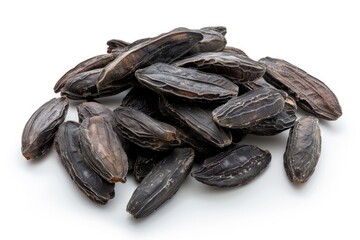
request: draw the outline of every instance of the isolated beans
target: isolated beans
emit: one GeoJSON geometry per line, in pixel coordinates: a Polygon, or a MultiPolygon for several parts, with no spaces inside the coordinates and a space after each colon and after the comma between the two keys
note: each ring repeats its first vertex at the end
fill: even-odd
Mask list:
{"type": "MultiPolygon", "coordinates": [[[[283,158],[284,170],[289,180],[296,184],[305,184],[313,174],[320,158],[321,146],[320,120],[335,120],[342,116],[342,108],[334,92],[323,82],[296,66],[284,60],[268,57],[255,61],[241,49],[234,46],[227,46],[227,28],[222,26],[210,26],[199,29],[177,28],[164,33],[131,41],[124,36],[107,41],[103,52],[79,63],[64,74],[55,84],[54,91],[62,96],[50,100],[37,109],[24,126],[20,150],[26,159],[39,158],[49,151],[53,143],[59,159],[75,185],[93,202],[103,205],[115,196],[115,184],[133,181],[139,184],[129,200],[120,192],[130,184],[119,187],[119,201],[128,201],[126,211],[135,218],[146,218],[160,208],[157,214],[175,207],[170,201],[184,184],[190,174],[194,181],[188,184],[205,184],[213,188],[236,189],[259,179],[266,179],[271,160],[278,161],[266,148],[267,141],[271,146],[275,134],[288,135],[283,158]],[[69,105],[76,108],[79,122],[65,121],[69,105]],[[256,135],[263,147],[247,144],[248,135],[256,135]],[[298,107],[307,112],[299,112],[298,107]],[[161,207],[168,201],[167,207],[161,207]]],[[[227,198],[220,202],[226,204],[227,198]]]]}

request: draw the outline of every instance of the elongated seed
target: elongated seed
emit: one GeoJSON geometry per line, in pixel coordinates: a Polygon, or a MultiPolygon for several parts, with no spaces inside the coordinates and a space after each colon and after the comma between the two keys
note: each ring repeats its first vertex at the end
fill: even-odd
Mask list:
{"type": "Polygon", "coordinates": [[[54,87],[54,91],[55,93],[60,92],[60,91],[64,86],[69,79],[74,76],[80,73],[84,72],[105,67],[105,66],[115,59],[118,54],[112,54],[114,53],[110,54],[104,54],[100,55],[87,59],[82,62],[78,64],[63,75],[57,82],[54,87]]]}
{"type": "Polygon", "coordinates": [[[85,160],[91,167],[95,171],[108,182],[125,182],[125,179],[128,169],[127,155],[123,149],[119,138],[113,128],[113,124],[107,121],[101,116],[94,116],[89,118],[84,119],[80,126],[80,140],[81,150],[85,160]]]}
{"type": "Polygon", "coordinates": [[[290,63],[280,59],[267,57],[259,60],[259,61],[267,66],[267,70],[264,79],[276,87],[285,91],[296,100],[298,105],[304,110],[311,113],[320,118],[328,120],[335,120],[342,115],[342,109],[336,96],[325,83],[307,73],[303,70],[290,63]]]}
{"type": "Polygon", "coordinates": [[[186,178],[190,173],[194,157],[194,151],[190,148],[176,148],[167,156],[159,162],[143,180],[134,192],[127,206],[127,211],[136,218],[142,218],[148,216],[176,193],[186,178]]]}
{"type": "Polygon", "coordinates": [[[321,137],[320,128],[318,123],[318,119],[310,116],[306,117],[301,117],[296,121],[294,126],[291,130],[289,134],[286,150],[284,154],[284,166],[288,177],[290,181],[297,183],[306,183],[313,173],[318,162],[320,156],[321,146],[321,137]]]}
{"type": "Polygon", "coordinates": [[[235,53],[231,52],[206,52],[197,54],[191,56],[180,60],[173,63],[173,65],[180,67],[186,67],[195,68],[202,71],[206,72],[219,74],[225,77],[231,79],[235,83],[239,84],[257,79],[263,76],[265,72],[266,67],[262,64],[249,58],[243,54],[242,55],[235,53]]]}
{"type": "Polygon", "coordinates": [[[96,203],[101,204],[105,204],[115,196],[114,188],[116,184],[109,183],[102,178],[93,170],[90,167],[85,161],[80,149],[79,136],[79,124],[73,121],[69,121],[61,124],[55,137],[55,147],[60,160],[73,181],[83,193],[85,193],[87,197],[96,203]]]}
{"type": "Polygon", "coordinates": [[[179,98],[195,101],[223,101],[231,98],[237,96],[239,88],[229,80],[221,76],[213,74],[205,73],[192,69],[178,67],[162,63],[157,63],[143,69],[138,70],[135,75],[139,82],[146,87],[158,93],[179,98]]]}
{"type": "Polygon", "coordinates": [[[213,157],[207,158],[201,166],[200,168],[191,173],[196,180],[208,185],[218,187],[228,187],[241,186],[246,184],[253,180],[261,174],[270,162],[271,158],[269,151],[264,151],[257,147],[249,145],[242,145],[238,144],[219,154],[213,157]]]}
{"type": "Polygon", "coordinates": [[[284,99],[282,95],[279,91],[273,89],[267,88],[262,88],[256,90],[250,91],[240,96],[233,98],[223,105],[222,105],[217,108],[212,112],[214,121],[218,123],[221,126],[229,128],[244,128],[253,126],[260,121],[264,119],[270,118],[275,116],[283,110],[285,104],[284,99]]]}
{"type": "Polygon", "coordinates": [[[207,108],[194,104],[183,104],[170,101],[163,98],[159,106],[161,111],[165,114],[169,116],[180,126],[184,128],[194,136],[202,141],[208,142],[213,145],[221,148],[230,145],[232,141],[232,139],[230,131],[221,127],[214,122],[212,118],[212,108],[207,108]]]}
{"type": "Polygon", "coordinates": [[[64,120],[66,116],[68,108],[68,99],[64,97],[54,98],[44,104],[37,110],[34,113],[27,122],[24,128],[22,135],[22,148],[21,146],[22,153],[26,159],[31,159],[39,157],[45,154],[50,148],[52,146],[55,134],[59,126],[64,120]]]}
{"type": "Polygon", "coordinates": [[[77,106],[77,110],[79,119],[79,122],[82,122],[84,119],[95,116],[101,116],[105,119],[110,122],[115,122],[114,115],[113,111],[111,109],[104,105],[96,102],[83,102],[77,106]]]}
{"type": "Polygon", "coordinates": [[[201,34],[190,30],[174,30],[143,42],[139,43],[120,54],[115,60],[104,68],[99,77],[97,84],[99,90],[110,87],[121,85],[121,86],[134,74],[137,69],[145,67],[157,62],[171,62],[182,56],[198,42],[203,38],[201,34]]]}
{"type": "Polygon", "coordinates": [[[66,83],[61,90],[61,95],[66,96],[71,99],[78,100],[87,99],[91,99],[105,97],[115,95],[130,87],[130,84],[119,85],[116,87],[112,87],[106,88],[99,90],[96,85],[97,81],[102,69],[96,69],[80,73],[69,78],[66,83]]]}
{"type": "Polygon", "coordinates": [[[176,128],[168,124],[161,122],[150,117],[142,112],[128,107],[123,107],[121,106],[114,110],[117,126],[125,138],[134,143],[142,147],[147,148],[158,151],[165,151],[180,145],[181,142],[176,133],[176,128]]]}

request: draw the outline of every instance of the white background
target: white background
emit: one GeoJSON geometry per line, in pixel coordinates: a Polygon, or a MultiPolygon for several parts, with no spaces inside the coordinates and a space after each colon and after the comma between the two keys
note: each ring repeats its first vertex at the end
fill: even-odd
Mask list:
{"type": "MultiPolygon", "coordinates": [[[[354,1],[299,1],[298,5],[290,1],[163,1],[83,1],[1,1],[0,6],[0,67],[1,106],[0,185],[0,239],[110,239],[301,239],[325,239],[331,237],[338,239],[359,239],[360,192],[359,181],[360,162],[359,155],[359,100],[359,8],[354,1]],[[225,25],[228,30],[227,38],[229,46],[239,47],[254,59],[270,56],[284,59],[302,68],[323,81],[336,93],[343,108],[343,116],[336,122],[320,121],[323,140],[321,158],[314,174],[308,183],[301,187],[295,187],[288,181],[283,168],[282,158],[288,132],[269,138],[248,137],[245,141],[271,151],[273,157],[269,167],[258,179],[244,187],[225,190],[215,190],[199,183],[189,177],[176,195],[154,214],[141,221],[135,221],[124,209],[136,185],[134,179],[129,176],[128,183],[116,185],[116,197],[105,206],[95,205],[84,196],[71,181],[58,159],[54,149],[44,158],[38,161],[26,161],[20,151],[21,134],[26,121],[37,108],[55,95],[52,90],[54,84],[67,70],[83,60],[106,51],[106,41],[115,38],[131,41],[141,38],[154,36],[177,27],[199,28],[212,25],[225,25]]],[[[70,108],[68,119],[77,119],[73,103],[70,108]]]]}

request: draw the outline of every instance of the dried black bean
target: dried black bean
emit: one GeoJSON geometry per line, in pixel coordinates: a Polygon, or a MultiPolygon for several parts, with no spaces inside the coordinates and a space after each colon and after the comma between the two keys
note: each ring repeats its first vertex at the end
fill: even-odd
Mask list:
{"type": "Polygon", "coordinates": [[[104,105],[96,102],[83,102],[77,106],[77,110],[80,124],[85,118],[93,117],[91,116],[101,116],[105,119],[110,122],[115,122],[114,115],[113,111],[111,109],[104,105]]]}
{"type": "Polygon", "coordinates": [[[320,156],[321,146],[321,137],[320,128],[318,123],[318,119],[310,116],[305,117],[300,117],[295,123],[294,127],[290,131],[286,148],[284,155],[284,166],[288,177],[290,181],[297,183],[306,183],[313,173],[318,162],[320,156]]]}
{"type": "Polygon", "coordinates": [[[197,180],[208,185],[218,187],[228,187],[241,186],[246,184],[258,177],[265,169],[271,161],[271,155],[268,150],[264,151],[257,147],[249,145],[242,145],[238,144],[215,156],[205,159],[201,167],[194,171],[190,174],[197,180]]]}
{"type": "Polygon", "coordinates": [[[80,140],[81,150],[85,160],[93,170],[97,172],[102,177],[109,182],[126,182],[126,176],[128,169],[127,155],[123,149],[119,137],[113,128],[113,124],[107,121],[101,116],[95,116],[84,119],[80,126],[80,140]]]}
{"type": "Polygon", "coordinates": [[[212,108],[207,108],[201,107],[195,104],[189,104],[177,103],[163,98],[159,107],[162,113],[166,114],[168,116],[178,123],[177,126],[181,127],[184,129],[196,138],[220,148],[230,145],[232,141],[231,132],[227,129],[222,128],[213,121],[212,116],[212,108]]]}
{"type": "MultiPolygon", "coordinates": [[[[203,39],[187,52],[187,55],[191,55],[199,53],[208,52],[218,52],[223,50],[227,42],[222,32],[217,31],[211,28],[202,28],[201,30],[197,30],[197,32],[201,33],[203,37],[203,39]]],[[[221,31],[223,30],[218,29],[221,31]]],[[[226,33],[226,28],[225,31],[226,33]]]]}
{"type": "Polygon", "coordinates": [[[22,136],[22,146],[21,148],[23,156],[27,159],[31,159],[39,157],[45,154],[50,148],[52,146],[55,134],[59,126],[64,120],[66,116],[68,108],[68,99],[64,97],[54,98],[42,105],[39,109],[35,111],[26,124],[23,131],[22,136]]]}
{"type": "Polygon", "coordinates": [[[174,30],[143,42],[136,44],[120,54],[118,57],[104,68],[99,77],[97,84],[98,89],[100,90],[111,87],[123,86],[135,72],[137,69],[145,67],[157,62],[172,62],[186,53],[197,43],[204,37],[201,34],[190,30],[174,30]]]}
{"type": "Polygon", "coordinates": [[[115,196],[114,188],[115,184],[107,182],[102,178],[85,162],[80,150],[79,135],[79,124],[75,122],[69,121],[60,125],[55,137],[55,147],[60,160],[73,181],[83,193],[85,193],[88,198],[99,204],[105,204],[115,196]]]}
{"type": "Polygon", "coordinates": [[[166,123],[161,122],[150,117],[142,112],[128,107],[123,107],[121,106],[114,110],[117,126],[117,127],[121,132],[124,137],[130,141],[140,146],[145,148],[149,148],[158,151],[162,151],[170,149],[176,146],[180,145],[181,142],[176,133],[176,128],[166,123]]]}
{"type": "Polygon", "coordinates": [[[225,77],[231,79],[235,83],[239,84],[257,79],[263,76],[266,69],[264,65],[249,58],[245,56],[234,53],[224,52],[206,52],[202,53],[196,54],[178,61],[174,62],[173,65],[179,67],[186,67],[195,68],[202,71],[206,72],[219,74],[225,77]]]}
{"type": "Polygon", "coordinates": [[[268,88],[262,88],[256,90],[250,91],[240,96],[233,98],[223,105],[220,106],[213,111],[213,119],[221,126],[229,128],[245,128],[253,126],[264,119],[270,118],[275,116],[283,110],[285,102],[282,94],[277,90],[272,89],[268,88]]]}
{"type": "Polygon", "coordinates": [[[85,60],[74,67],[64,74],[57,82],[54,87],[54,89],[55,93],[60,92],[60,91],[64,86],[69,79],[78,74],[84,72],[105,67],[108,64],[116,58],[118,54],[102,54],[85,60]]]}
{"type": "Polygon", "coordinates": [[[157,119],[160,118],[161,114],[158,108],[159,96],[155,93],[152,91],[145,88],[139,87],[133,87],[124,98],[122,101],[121,106],[133,108],[133,109],[138,110],[148,115],[149,116],[157,119]]]}
{"type": "Polygon", "coordinates": [[[258,135],[265,136],[275,135],[286,130],[290,128],[294,125],[296,119],[297,119],[296,113],[297,105],[296,107],[296,102],[291,97],[287,97],[285,100],[285,104],[283,110],[272,118],[265,119],[257,123],[256,124],[255,126],[247,128],[246,131],[247,133],[252,134],[258,135]]]}
{"type": "Polygon", "coordinates": [[[276,87],[285,91],[296,100],[299,107],[306,111],[311,113],[320,118],[328,120],[335,120],[342,115],[342,110],[338,100],[334,93],[330,89],[328,86],[318,79],[312,76],[303,70],[283,60],[267,57],[259,60],[259,61],[267,66],[266,74],[264,76],[265,80],[276,87]]]}
{"type": "Polygon", "coordinates": [[[67,96],[68,98],[76,100],[89,99],[99,98],[104,97],[115,95],[123,91],[131,86],[131,85],[127,83],[121,86],[105,88],[100,90],[97,87],[97,80],[102,70],[103,69],[96,69],[89,71],[80,73],[69,78],[61,90],[61,95],[67,96]]]}
{"type": "Polygon", "coordinates": [[[181,185],[189,174],[190,173],[194,157],[194,151],[190,148],[176,148],[167,156],[160,161],[143,180],[134,192],[127,206],[127,211],[136,218],[141,218],[146,217],[168,200],[177,192],[181,185]]]}
{"type": "Polygon", "coordinates": [[[195,101],[208,101],[212,102],[217,101],[224,101],[238,95],[238,86],[237,86],[229,80],[221,76],[213,74],[205,73],[192,69],[176,67],[168,64],[158,63],[139,70],[134,74],[141,84],[157,93],[195,101]]]}

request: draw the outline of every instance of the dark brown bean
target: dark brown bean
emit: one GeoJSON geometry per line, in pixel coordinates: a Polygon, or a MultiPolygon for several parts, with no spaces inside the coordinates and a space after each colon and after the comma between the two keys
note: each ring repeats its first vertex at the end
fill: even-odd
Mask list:
{"type": "Polygon", "coordinates": [[[117,127],[121,132],[124,137],[130,141],[142,147],[147,148],[158,151],[162,151],[170,149],[176,146],[180,145],[181,142],[176,133],[176,128],[168,124],[161,122],[150,117],[142,112],[128,107],[123,107],[121,106],[114,110],[114,112],[117,124],[117,127]]]}
{"type": "Polygon", "coordinates": [[[81,150],[85,160],[93,170],[97,172],[104,179],[109,182],[126,182],[126,176],[128,169],[127,155],[123,149],[119,138],[113,128],[113,124],[108,122],[101,116],[95,116],[84,119],[80,126],[80,140],[81,150]]]}
{"type": "Polygon", "coordinates": [[[242,145],[238,144],[215,156],[206,159],[199,169],[193,171],[191,175],[197,180],[208,185],[218,187],[228,187],[241,186],[246,184],[258,177],[265,169],[271,161],[271,155],[268,150],[264,151],[257,147],[249,145],[242,145]]]}
{"type": "Polygon", "coordinates": [[[212,108],[207,108],[194,104],[186,104],[179,102],[170,101],[164,98],[163,98],[159,107],[162,113],[170,117],[174,122],[179,123],[176,125],[184,129],[196,138],[204,142],[207,142],[217,147],[221,148],[230,145],[232,141],[231,132],[227,129],[223,129],[212,120],[212,108]]]}
{"type": "Polygon", "coordinates": [[[68,99],[64,97],[54,98],[44,104],[37,110],[33,114],[27,122],[24,128],[22,135],[22,145],[21,149],[23,155],[27,160],[39,157],[45,154],[50,148],[52,146],[55,134],[58,129],[59,125],[63,122],[66,116],[68,108],[68,99]]]}
{"type": "Polygon", "coordinates": [[[318,119],[310,116],[305,117],[300,117],[295,123],[294,127],[290,131],[286,148],[284,155],[284,166],[288,177],[291,182],[298,183],[306,183],[313,173],[318,162],[320,156],[321,146],[321,137],[320,128],[318,123],[318,119]]]}
{"type": "Polygon", "coordinates": [[[117,54],[102,54],[85,60],[74,67],[64,74],[57,82],[54,87],[55,94],[56,93],[58,93],[64,86],[69,79],[74,76],[80,73],[85,72],[96,69],[102,68],[104,67],[116,58],[117,54]]]}
{"type": "Polygon", "coordinates": [[[283,110],[275,116],[271,118],[262,120],[263,121],[257,122],[255,126],[247,128],[246,131],[247,133],[252,134],[258,135],[265,136],[275,135],[286,130],[290,128],[294,125],[296,118],[297,120],[296,111],[297,107],[296,106],[296,102],[291,97],[287,97],[285,100],[285,104],[283,110]]]}
{"type": "Polygon", "coordinates": [[[110,122],[115,122],[115,117],[113,112],[111,109],[104,105],[96,102],[83,102],[77,106],[77,110],[80,124],[85,118],[88,118],[94,116],[101,116],[105,119],[110,122]]]}
{"type": "Polygon", "coordinates": [[[267,70],[264,76],[265,80],[276,87],[285,91],[296,100],[299,107],[306,111],[311,113],[320,118],[328,120],[335,120],[342,115],[342,110],[338,100],[334,93],[333,93],[328,86],[318,79],[312,76],[303,70],[283,60],[267,57],[259,60],[259,61],[267,66],[267,70]]]}
{"type": "Polygon", "coordinates": [[[117,94],[132,86],[129,84],[125,84],[121,86],[114,87],[110,87],[105,89],[99,90],[97,87],[97,80],[102,70],[103,69],[96,69],[89,71],[80,73],[69,78],[66,83],[61,90],[61,95],[66,96],[71,99],[77,100],[90,99],[112,96],[117,94]]]}
{"type": "Polygon", "coordinates": [[[136,70],[157,62],[165,62],[170,63],[183,55],[203,38],[201,34],[190,30],[174,30],[143,42],[139,43],[120,54],[116,59],[104,68],[99,77],[97,84],[99,90],[111,87],[121,86],[132,77],[136,70]]]}
{"type": "Polygon", "coordinates": [[[134,163],[133,170],[133,174],[135,178],[138,182],[141,182],[146,176],[156,165],[168,152],[160,152],[147,149],[138,149],[139,151],[137,154],[136,159],[134,163]]]}
{"type": "Polygon", "coordinates": [[[240,96],[233,98],[223,105],[222,105],[217,108],[212,112],[214,121],[218,123],[221,126],[229,128],[245,128],[249,127],[254,126],[261,121],[275,116],[283,110],[285,102],[283,97],[281,93],[277,90],[272,89],[268,88],[263,88],[251,91],[250,91],[240,96]]]}
{"type": "Polygon", "coordinates": [[[266,69],[264,65],[257,62],[243,55],[233,53],[225,52],[208,52],[196,54],[178,61],[174,62],[173,65],[179,67],[184,67],[195,68],[202,71],[206,72],[219,74],[225,77],[231,79],[235,83],[239,84],[257,79],[263,76],[266,69]]]}
{"type": "Polygon", "coordinates": [[[101,204],[105,204],[115,196],[114,188],[116,184],[109,183],[103,179],[85,162],[80,150],[79,135],[79,124],[71,120],[60,125],[55,137],[55,147],[60,160],[73,181],[83,193],[85,193],[87,197],[96,203],[101,204]]]}
{"type": "Polygon", "coordinates": [[[194,69],[182,68],[162,63],[157,63],[143,69],[138,70],[135,75],[139,82],[150,89],[160,94],[196,101],[208,101],[212,102],[219,101],[223,101],[238,95],[238,86],[237,86],[229,80],[218,75],[200,72],[194,69]]]}
{"type": "Polygon", "coordinates": [[[202,34],[203,38],[203,39],[187,52],[187,55],[191,55],[199,53],[208,52],[218,52],[223,50],[227,42],[224,36],[221,32],[216,31],[212,29],[207,28],[203,28],[203,29],[197,31],[202,34]]]}
{"type": "Polygon", "coordinates": [[[133,108],[133,109],[138,110],[146,114],[151,117],[158,119],[159,118],[161,114],[158,108],[159,96],[154,92],[145,88],[139,87],[133,87],[129,92],[123,99],[121,105],[121,106],[133,108]]]}
{"type": "Polygon", "coordinates": [[[127,211],[136,218],[142,218],[147,216],[160,207],[165,202],[171,198],[178,190],[186,178],[190,173],[194,157],[194,151],[190,148],[176,148],[167,156],[160,161],[143,180],[134,192],[127,206],[127,211]]]}

